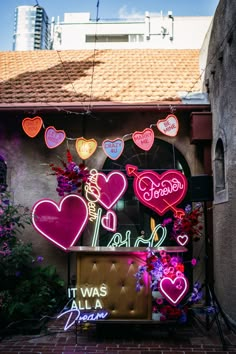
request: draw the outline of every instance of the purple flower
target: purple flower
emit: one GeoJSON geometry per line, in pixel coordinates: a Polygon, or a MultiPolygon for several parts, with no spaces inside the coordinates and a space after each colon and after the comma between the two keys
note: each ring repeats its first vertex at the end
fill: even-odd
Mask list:
{"type": "Polygon", "coordinates": [[[42,256],[38,256],[37,259],[38,264],[39,263],[43,262],[44,258],[42,256]]]}

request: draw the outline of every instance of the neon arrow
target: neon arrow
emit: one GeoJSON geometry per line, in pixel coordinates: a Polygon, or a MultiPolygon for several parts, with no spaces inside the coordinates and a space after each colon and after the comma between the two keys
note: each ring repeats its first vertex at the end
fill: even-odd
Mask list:
{"type": "Polygon", "coordinates": [[[178,218],[182,219],[185,214],[185,213],[182,209],[178,208],[176,208],[172,205],[168,203],[164,198],[163,200],[170,208],[170,209],[174,211],[174,216],[178,218]]]}
{"type": "Polygon", "coordinates": [[[136,177],[136,178],[141,180],[143,184],[145,184],[147,186],[149,185],[144,181],[143,181],[142,177],[140,177],[137,171],[138,171],[138,168],[136,166],[127,164],[126,167],[126,171],[128,175],[128,176],[132,176],[136,177]]]}

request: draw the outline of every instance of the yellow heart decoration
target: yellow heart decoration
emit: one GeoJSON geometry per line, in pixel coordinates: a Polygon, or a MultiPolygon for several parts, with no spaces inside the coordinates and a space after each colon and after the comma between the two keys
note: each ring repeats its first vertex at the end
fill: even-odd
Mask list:
{"type": "Polygon", "coordinates": [[[90,139],[88,140],[82,137],[76,139],[76,143],[75,144],[76,150],[81,159],[84,160],[88,159],[95,151],[97,147],[97,143],[95,139],[90,139]]]}

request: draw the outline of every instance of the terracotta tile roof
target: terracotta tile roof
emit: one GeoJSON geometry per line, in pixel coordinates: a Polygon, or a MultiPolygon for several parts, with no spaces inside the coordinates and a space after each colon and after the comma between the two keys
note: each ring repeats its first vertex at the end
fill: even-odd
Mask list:
{"type": "Polygon", "coordinates": [[[133,49],[131,50],[94,50],[44,51],[0,52],[0,105],[7,104],[19,104],[26,103],[34,105],[38,103],[74,103],[78,102],[129,103],[153,103],[180,102],[179,92],[187,91],[196,92],[200,90],[199,81],[199,50],[181,50],[133,49]]]}

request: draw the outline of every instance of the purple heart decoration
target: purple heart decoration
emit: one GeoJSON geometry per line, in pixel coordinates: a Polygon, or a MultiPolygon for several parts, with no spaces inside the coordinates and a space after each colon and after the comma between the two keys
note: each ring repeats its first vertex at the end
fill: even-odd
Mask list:
{"type": "Polygon", "coordinates": [[[176,306],[177,306],[184,297],[188,291],[189,287],[188,279],[183,276],[179,276],[174,279],[172,279],[168,277],[163,277],[160,281],[159,286],[159,290],[160,292],[163,296],[171,305],[176,306]]]}
{"type": "Polygon", "coordinates": [[[39,200],[33,207],[32,212],[32,222],[35,229],[43,236],[57,246],[66,251],[78,240],[88,221],[88,210],[86,202],[80,195],[75,194],[71,194],[62,198],[59,204],[59,206],[55,201],[48,199],[39,200]]]}
{"type": "Polygon", "coordinates": [[[122,139],[116,138],[115,140],[111,140],[107,139],[103,141],[102,146],[105,153],[110,159],[115,160],[119,158],[123,151],[124,147],[124,142],[122,139]]]}
{"type": "Polygon", "coordinates": [[[46,128],[44,136],[45,140],[45,142],[48,148],[53,149],[51,148],[55,148],[58,146],[65,140],[66,136],[65,132],[62,130],[57,130],[52,126],[48,126],[50,127],[46,128]]]}

